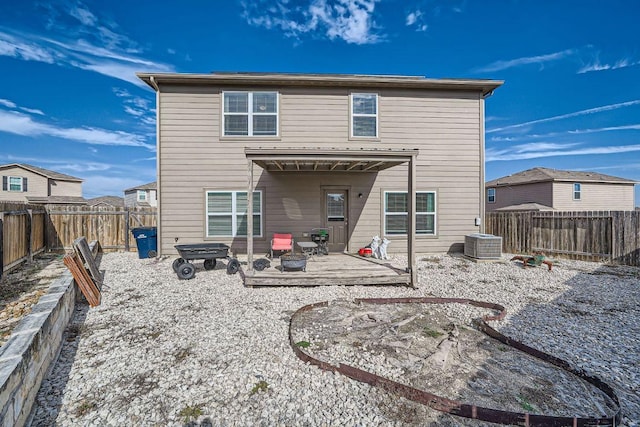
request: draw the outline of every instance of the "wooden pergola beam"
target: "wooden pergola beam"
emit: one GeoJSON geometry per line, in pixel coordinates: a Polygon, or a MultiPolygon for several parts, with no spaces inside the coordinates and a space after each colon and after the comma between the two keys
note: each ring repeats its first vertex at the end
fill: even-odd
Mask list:
{"type": "Polygon", "coordinates": [[[347,167],[347,170],[351,170],[360,165],[364,163],[360,161],[356,161],[347,167]]]}
{"type": "Polygon", "coordinates": [[[370,164],[364,168],[362,169],[365,171],[367,171],[379,166],[380,166],[385,162],[380,161],[378,162],[374,162],[370,164]]]}

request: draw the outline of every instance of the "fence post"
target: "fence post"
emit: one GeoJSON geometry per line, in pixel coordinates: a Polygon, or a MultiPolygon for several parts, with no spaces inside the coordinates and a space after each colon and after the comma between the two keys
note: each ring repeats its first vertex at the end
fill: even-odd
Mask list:
{"type": "Polygon", "coordinates": [[[3,234],[3,223],[4,213],[0,211],[0,279],[1,279],[3,275],[4,262],[3,243],[4,245],[3,234]]]}
{"type": "Polygon", "coordinates": [[[27,237],[28,241],[27,247],[28,245],[27,262],[32,264],[33,258],[33,209],[27,209],[27,237]]]}
{"type": "Polygon", "coordinates": [[[129,214],[130,216],[129,209],[125,207],[125,233],[124,237],[125,243],[125,252],[129,252],[130,248],[129,241],[129,231],[130,233],[129,227],[129,223],[130,219],[129,214]]]}

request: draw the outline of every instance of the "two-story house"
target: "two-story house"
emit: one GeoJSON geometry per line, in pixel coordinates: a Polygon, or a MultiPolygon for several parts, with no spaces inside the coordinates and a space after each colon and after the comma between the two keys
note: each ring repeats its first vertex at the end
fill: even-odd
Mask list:
{"type": "Polygon", "coordinates": [[[484,205],[484,102],[502,82],[490,80],[434,79],[402,76],[242,73],[176,74],[139,73],[139,77],[157,92],[157,140],[159,208],[158,247],[160,254],[176,254],[175,244],[213,241],[230,244],[235,252],[267,253],[272,233],[291,232],[296,240],[307,239],[312,228],[329,229],[329,250],[355,252],[377,235],[391,240],[390,252],[442,252],[463,250],[464,235],[480,231],[484,205]]]}
{"type": "Polygon", "coordinates": [[[486,211],[544,210],[577,211],[605,210],[609,211],[622,210],[635,210],[634,189],[635,181],[594,172],[571,171],[538,167],[486,182],[486,211]]]}
{"type": "Polygon", "coordinates": [[[0,165],[0,174],[2,178],[2,191],[0,191],[0,201],[10,201],[34,204],[86,204],[86,200],[82,196],[82,179],[42,168],[26,164],[10,164],[0,165]]]}
{"type": "Polygon", "coordinates": [[[124,190],[124,203],[125,207],[157,207],[157,182],[152,182],[124,190]]]}

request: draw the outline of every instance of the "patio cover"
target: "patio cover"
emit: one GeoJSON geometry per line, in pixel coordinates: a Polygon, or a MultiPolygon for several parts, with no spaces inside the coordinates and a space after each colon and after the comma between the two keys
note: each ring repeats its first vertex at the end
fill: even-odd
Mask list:
{"type": "MultiPolygon", "coordinates": [[[[411,285],[415,286],[416,282],[415,253],[414,243],[416,230],[415,219],[415,162],[419,149],[342,149],[320,148],[245,148],[245,154],[248,161],[248,167],[247,212],[253,212],[253,194],[254,188],[253,165],[256,164],[268,171],[297,173],[310,172],[376,172],[405,163],[409,163],[407,180],[408,206],[408,225],[407,244],[408,264],[407,269],[411,276],[411,285]]],[[[250,276],[254,274],[253,263],[253,215],[247,215],[247,249],[248,263],[246,275],[250,276]]]]}

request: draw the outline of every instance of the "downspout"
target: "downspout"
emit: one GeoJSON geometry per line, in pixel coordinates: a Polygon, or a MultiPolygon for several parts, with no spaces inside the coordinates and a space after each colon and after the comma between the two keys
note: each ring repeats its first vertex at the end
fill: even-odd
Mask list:
{"type": "Polygon", "coordinates": [[[156,205],[157,213],[157,222],[156,226],[157,230],[157,237],[158,242],[157,247],[157,256],[159,257],[163,255],[162,244],[161,215],[161,193],[162,195],[161,187],[160,172],[161,168],[160,141],[161,141],[160,134],[160,89],[154,77],[155,76],[150,76],[150,83],[156,92],[156,180],[157,184],[156,187],[157,207],[156,205]]]}

